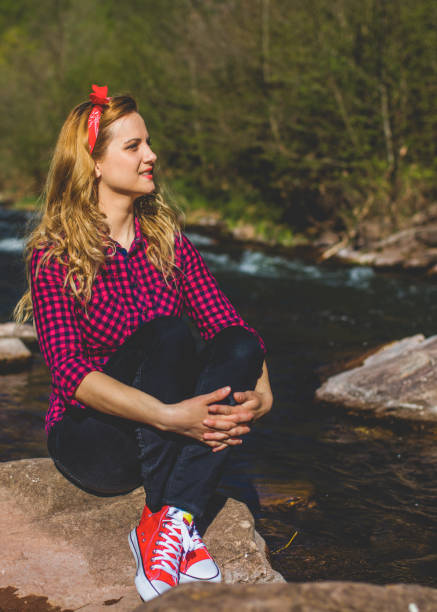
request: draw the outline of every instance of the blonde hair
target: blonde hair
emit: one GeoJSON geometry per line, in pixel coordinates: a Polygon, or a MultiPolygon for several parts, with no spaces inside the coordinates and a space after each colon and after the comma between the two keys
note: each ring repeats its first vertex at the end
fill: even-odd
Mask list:
{"type": "MultiPolygon", "coordinates": [[[[93,284],[100,267],[105,262],[107,246],[111,246],[110,258],[115,254],[115,246],[109,237],[110,229],[103,214],[98,207],[97,181],[94,168],[95,161],[103,157],[111,137],[111,124],[120,118],[138,110],[135,100],[129,96],[116,96],[105,106],[101,116],[98,135],[92,155],[88,151],[88,117],[92,107],[91,101],[79,104],[69,114],[60,132],[49,170],[44,191],[43,204],[38,224],[28,235],[25,242],[24,256],[26,268],[27,290],[16,305],[12,315],[15,323],[22,323],[29,319],[33,313],[30,279],[32,254],[35,249],[48,248],[41,258],[36,273],[37,277],[41,265],[53,258],[67,268],[64,283],[64,288],[68,285],[76,299],[86,305],[91,297],[93,284]],[[77,287],[74,281],[74,274],[77,279],[77,287]]],[[[175,233],[180,236],[179,210],[168,205],[157,191],[137,199],[134,204],[135,213],[139,220],[142,232],[147,238],[148,246],[146,254],[149,260],[163,275],[166,282],[169,275],[174,276],[175,261],[174,254],[175,233]]]]}

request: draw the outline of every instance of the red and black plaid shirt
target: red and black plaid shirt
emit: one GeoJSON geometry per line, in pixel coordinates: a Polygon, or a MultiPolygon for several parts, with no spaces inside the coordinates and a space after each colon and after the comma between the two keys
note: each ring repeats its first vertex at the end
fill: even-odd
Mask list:
{"type": "Polygon", "coordinates": [[[40,350],[51,373],[52,387],[45,423],[46,433],[62,417],[67,405],[84,408],[83,404],[74,399],[74,394],[82,379],[91,371],[103,371],[103,367],[111,355],[142,323],[161,316],[181,316],[184,311],[196,324],[202,338],[206,341],[214,337],[217,332],[229,326],[239,325],[256,335],[264,354],[266,350],[263,340],[256,331],[243,320],[222,291],[197,250],[188,238],[182,233],[182,240],[175,239],[175,262],[180,269],[176,271],[176,282],[170,281],[168,287],[162,275],[148,260],[146,255],[147,241],[141,232],[139,221],[135,215],[135,237],[128,252],[115,240],[116,252],[114,257],[108,257],[95,279],[91,300],[88,305],[89,321],[82,307],[73,296],[65,295],[62,288],[67,268],[52,259],[40,269],[36,280],[35,271],[44,250],[34,250],[31,261],[31,288],[34,317],[40,350]]]}

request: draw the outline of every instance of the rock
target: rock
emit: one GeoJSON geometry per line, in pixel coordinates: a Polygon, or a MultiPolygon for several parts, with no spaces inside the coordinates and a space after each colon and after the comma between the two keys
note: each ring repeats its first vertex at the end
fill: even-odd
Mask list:
{"type": "MultiPolygon", "coordinates": [[[[134,586],[135,563],[128,546],[127,535],[137,523],[144,504],[144,491],[140,488],[126,495],[105,498],[87,494],[70,483],[56,469],[50,459],[33,459],[0,463],[0,546],[3,554],[0,575],[0,609],[2,609],[2,592],[11,598],[11,587],[16,589],[15,597],[20,598],[26,596],[47,597],[49,605],[82,610],[106,610],[109,604],[112,610],[133,610],[140,601],[134,586]]],[[[253,518],[245,505],[229,498],[207,529],[204,539],[220,566],[225,580],[229,582],[266,582],[285,581],[282,577],[270,567],[265,552],[265,543],[255,530],[253,518]]]]}
{"type": "Polygon", "coordinates": [[[433,225],[429,227],[422,228],[416,231],[416,237],[418,241],[423,243],[428,246],[435,247],[437,246],[437,225],[433,225]]]}
{"type": "Polygon", "coordinates": [[[339,242],[339,238],[337,233],[330,230],[326,230],[314,240],[313,244],[316,248],[325,249],[333,246],[339,242]]]}
{"type": "Polygon", "coordinates": [[[233,237],[239,240],[256,240],[257,236],[255,227],[253,225],[246,223],[242,223],[233,228],[232,233],[233,237]]]}
{"type": "Polygon", "coordinates": [[[32,355],[30,351],[19,338],[0,338],[0,372],[6,372],[15,371],[22,369],[28,365],[32,357],[32,355]]]}
{"type": "Polygon", "coordinates": [[[423,335],[419,334],[387,345],[363,361],[362,365],[331,377],[316,391],[315,397],[319,401],[341,405],[352,411],[366,411],[379,418],[393,417],[412,421],[437,422],[437,373],[435,367],[437,356],[437,336],[432,336],[426,339],[423,335]]]}
{"type": "Polygon", "coordinates": [[[9,337],[16,337],[21,339],[24,341],[37,342],[37,337],[35,329],[33,325],[27,324],[21,324],[19,325],[13,322],[0,323],[0,338],[9,337]]]}
{"type": "Polygon", "coordinates": [[[407,259],[403,263],[404,269],[409,270],[425,270],[434,264],[437,260],[437,249],[433,248],[429,248],[423,251],[415,252],[411,253],[407,259]]]}
{"type": "Polygon", "coordinates": [[[398,249],[394,248],[388,248],[390,249],[385,249],[380,253],[376,253],[373,259],[373,266],[383,268],[392,267],[396,267],[401,266],[404,260],[404,256],[398,249]]]}
{"type": "Polygon", "coordinates": [[[366,612],[374,611],[395,612],[434,612],[437,608],[437,589],[415,585],[402,584],[379,586],[363,583],[341,582],[327,582],[320,582],[261,585],[244,585],[198,584],[183,585],[166,593],[158,598],[135,608],[134,612],[179,612],[184,609],[193,612],[204,612],[212,610],[216,612],[226,612],[237,609],[242,612],[337,612],[341,611],[366,612]]]}
{"type": "MultiPolygon", "coordinates": [[[[349,264],[370,265],[379,268],[401,268],[412,271],[425,271],[430,275],[437,273],[437,225],[435,217],[431,215],[430,222],[423,221],[423,226],[413,226],[393,234],[383,239],[376,239],[376,235],[370,235],[364,246],[360,245],[356,248],[345,246],[336,253],[335,258],[349,264]]],[[[417,216],[416,221],[423,217],[417,216]]]]}
{"type": "Polygon", "coordinates": [[[353,249],[349,247],[345,247],[336,252],[335,258],[342,260],[344,262],[356,265],[373,265],[374,261],[377,256],[377,253],[370,253],[362,252],[353,249]]]}

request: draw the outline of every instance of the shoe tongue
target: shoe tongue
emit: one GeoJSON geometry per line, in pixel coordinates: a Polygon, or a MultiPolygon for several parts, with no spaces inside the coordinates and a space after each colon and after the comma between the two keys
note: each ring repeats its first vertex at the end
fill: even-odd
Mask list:
{"type": "Polygon", "coordinates": [[[189,526],[191,526],[193,520],[193,516],[189,513],[182,510],[176,507],[170,506],[167,512],[167,516],[171,516],[170,517],[185,523],[189,526]]]}

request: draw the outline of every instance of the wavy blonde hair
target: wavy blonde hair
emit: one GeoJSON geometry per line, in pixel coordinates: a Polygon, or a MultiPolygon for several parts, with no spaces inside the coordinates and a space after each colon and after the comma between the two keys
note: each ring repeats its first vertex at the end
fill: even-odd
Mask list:
{"type": "MultiPolygon", "coordinates": [[[[24,255],[28,288],[15,307],[12,315],[15,323],[23,323],[33,315],[30,279],[32,254],[34,250],[49,247],[41,258],[36,273],[37,277],[41,265],[53,257],[67,269],[64,288],[68,285],[76,299],[86,307],[91,297],[93,284],[100,267],[107,257],[113,257],[116,250],[113,242],[109,237],[110,229],[106,221],[106,217],[98,208],[97,181],[94,168],[95,160],[102,159],[111,138],[111,125],[120,118],[133,112],[138,112],[135,100],[129,96],[116,96],[105,106],[101,116],[98,135],[93,152],[89,154],[88,141],[88,117],[92,107],[91,101],[79,104],[69,114],[60,132],[49,170],[43,196],[43,203],[38,224],[28,235],[25,242],[24,255]],[[107,246],[113,247],[111,252],[106,256],[107,246]],[[74,274],[77,279],[77,287],[74,280],[74,274]]],[[[163,275],[166,282],[169,276],[174,277],[175,260],[174,255],[175,233],[180,236],[179,210],[168,205],[157,191],[137,199],[134,204],[135,213],[148,243],[147,258],[163,275]]]]}

